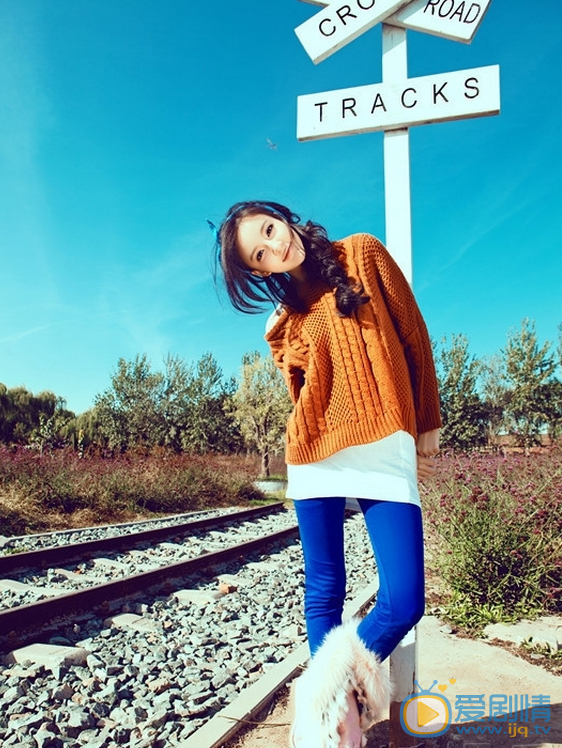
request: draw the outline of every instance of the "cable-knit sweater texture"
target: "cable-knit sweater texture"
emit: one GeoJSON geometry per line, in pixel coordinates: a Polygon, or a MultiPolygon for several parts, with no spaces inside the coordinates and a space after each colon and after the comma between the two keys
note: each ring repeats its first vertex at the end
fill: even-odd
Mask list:
{"type": "Polygon", "coordinates": [[[294,407],[287,424],[286,457],[287,464],[305,464],[321,460],[346,447],[373,442],[400,430],[408,431],[413,437],[441,426],[437,382],[430,341],[425,324],[409,285],[398,266],[383,245],[373,235],[357,234],[333,243],[336,253],[351,280],[361,284],[371,301],[361,306],[351,318],[338,315],[333,290],[319,285],[310,287],[307,298],[310,307],[305,314],[285,309],[265,337],[270,346],[275,362],[284,375],[294,407]]]}

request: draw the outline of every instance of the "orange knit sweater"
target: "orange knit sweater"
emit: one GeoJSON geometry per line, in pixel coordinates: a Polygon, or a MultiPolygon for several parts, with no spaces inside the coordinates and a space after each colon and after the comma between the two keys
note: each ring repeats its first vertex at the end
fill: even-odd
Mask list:
{"type": "Polygon", "coordinates": [[[356,234],[334,244],[337,255],[344,265],[351,280],[361,283],[370,300],[351,317],[338,316],[333,290],[313,286],[309,291],[309,310],[305,313],[284,310],[266,336],[276,363],[284,375],[294,407],[287,424],[286,457],[287,464],[305,464],[321,460],[346,447],[373,442],[400,430],[405,430],[414,436],[441,426],[438,391],[430,341],[425,324],[408,283],[397,265],[383,245],[372,235],[356,234]]]}

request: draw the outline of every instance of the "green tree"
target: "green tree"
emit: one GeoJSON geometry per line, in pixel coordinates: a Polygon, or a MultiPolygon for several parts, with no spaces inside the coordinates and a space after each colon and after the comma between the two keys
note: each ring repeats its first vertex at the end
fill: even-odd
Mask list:
{"type": "MultiPolygon", "coordinates": [[[[549,436],[552,441],[557,441],[562,435],[562,381],[556,379],[551,384],[551,389],[548,406],[548,430],[549,436]]],[[[558,327],[557,363],[562,376],[562,323],[558,327]]]]}
{"type": "Polygon", "coordinates": [[[562,436],[562,382],[557,379],[554,379],[540,386],[539,398],[542,402],[543,415],[546,423],[547,432],[551,442],[557,441],[562,436]]]}
{"type": "MultiPolygon", "coordinates": [[[[211,354],[207,353],[194,365],[188,364],[177,356],[169,355],[164,361],[164,373],[153,371],[145,355],[139,355],[131,362],[120,359],[109,389],[95,398],[95,406],[89,420],[90,431],[94,426],[104,446],[121,451],[135,447],[167,446],[178,452],[205,453],[209,451],[225,452],[235,450],[243,445],[241,435],[227,404],[233,390],[232,383],[224,384],[222,372],[211,354]]],[[[81,423],[77,432],[88,433],[86,424],[81,423]]]]}
{"type": "Polygon", "coordinates": [[[195,365],[188,365],[178,357],[170,356],[165,360],[165,383],[163,393],[162,411],[166,429],[165,443],[177,451],[204,453],[209,451],[222,452],[238,451],[242,444],[240,432],[228,407],[228,401],[234,389],[232,381],[225,383],[222,372],[211,353],[205,353],[195,365]]]}
{"type": "Polygon", "coordinates": [[[502,351],[508,388],[506,411],[509,419],[510,430],[519,445],[527,447],[540,442],[540,435],[549,420],[549,401],[556,363],[550,351],[551,345],[548,341],[540,347],[533,320],[523,319],[520,330],[510,332],[506,348],[502,351]]]}
{"type": "Polygon", "coordinates": [[[506,416],[506,409],[508,397],[507,381],[503,357],[498,354],[494,354],[483,361],[481,365],[480,383],[486,411],[487,421],[488,444],[496,448],[500,445],[500,435],[508,431],[506,416]]]}
{"type": "Polygon", "coordinates": [[[97,411],[95,406],[76,416],[66,424],[64,431],[67,442],[70,444],[82,455],[87,451],[92,448],[105,446],[105,439],[102,434],[97,411]]]}
{"type": "Polygon", "coordinates": [[[68,424],[74,420],[75,414],[66,408],[66,399],[58,397],[51,392],[42,392],[36,398],[39,406],[38,423],[31,433],[29,441],[43,453],[47,449],[61,448],[68,443],[66,432],[68,424]]]}
{"type": "Polygon", "coordinates": [[[444,448],[459,450],[468,450],[486,443],[486,411],[481,398],[477,391],[477,383],[481,365],[468,351],[468,339],[463,335],[452,335],[450,344],[445,337],[441,343],[441,348],[437,357],[437,367],[443,424],[441,443],[444,448]]]}
{"type": "Polygon", "coordinates": [[[234,414],[248,447],[257,451],[261,458],[261,466],[260,475],[267,478],[270,474],[270,456],[282,448],[286,422],[292,406],[283,378],[270,356],[263,356],[257,351],[244,355],[240,375],[238,387],[232,398],[234,414]]]}
{"type": "Polygon", "coordinates": [[[164,382],[163,374],[153,372],[145,354],[137,355],[133,361],[128,362],[121,358],[118,362],[117,371],[112,375],[111,386],[102,394],[95,397],[95,416],[98,423],[98,429],[108,448],[121,451],[135,447],[151,447],[161,444],[164,438],[165,426],[161,410],[164,382]]]}
{"type": "Polygon", "coordinates": [[[33,444],[39,448],[63,446],[65,442],[64,434],[67,423],[74,418],[74,413],[65,409],[66,401],[48,390],[35,395],[24,387],[9,388],[0,383],[0,441],[6,444],[24,445],[33,444]]]}
{"type": "Polygon", "coordinates": [[[16,414],[12,398],[6,386],[2,383],[0,383],[0,442],[6,444],[10,444],[12,440],[13,426],[16,419],[16,414]]]}

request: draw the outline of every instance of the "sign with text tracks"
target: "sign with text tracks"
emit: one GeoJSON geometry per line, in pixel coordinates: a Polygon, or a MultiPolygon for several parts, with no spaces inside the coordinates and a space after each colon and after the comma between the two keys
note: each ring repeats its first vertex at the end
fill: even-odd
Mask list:
{"type": "Polygon", "coordinates": [[[298,96],[297,101],[297,139],[303,141],[381,130],[386,131],[434,122],[498,114],[500,107],[499,65],[483,67],[407,79],[401,82],[394,81],[298,96]]]}
{"type": "MultiPolygon", "coordinates": [[[[317,14],[294,30],[313,62],[318,63],[379,22],[375,17],[385,12],[383,6],[376,0],[357,0],[353,2],[329,2],[325,0],[301,0],[327,9],[322,13],[317,14]],[[356,30],[361,24],[361,31],[356,30]]],[[[476,3],[469,0],[410,0],[395,12],[386,14],[380,19],[389,24],[467,43],[471,41],[483,18],[492,0],[480,0],[476,3]]]]}

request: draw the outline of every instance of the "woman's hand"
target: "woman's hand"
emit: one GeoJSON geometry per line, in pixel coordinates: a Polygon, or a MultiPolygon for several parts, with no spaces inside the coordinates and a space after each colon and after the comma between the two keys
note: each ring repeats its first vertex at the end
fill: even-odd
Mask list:
{"type": "Polygon", "coordinates": [[[418,481],[422,482],[428,478],[432,477],[436,471],[436,464],[434,459],[425,457],[418,455],[417,458],[417,475],[418,481]]]}
{"type": "Polygon", "coordinates": [[[416,443],[417,459],[417,468],[418,480],[422,481],[434,475],[436,470],[436,466],[433,458],[439,451],[439,440],[440,430],[436,429],[431,431],[426,432],[419,435],[416,443]]]}
{"type": "Polygon", "coordinates": [[[423,457],[434,457],[439,451],[439,441],[440,429],[434,429],[434,430],[419,434],[416,444],[416,448],[417,454],[423,457]]]}

